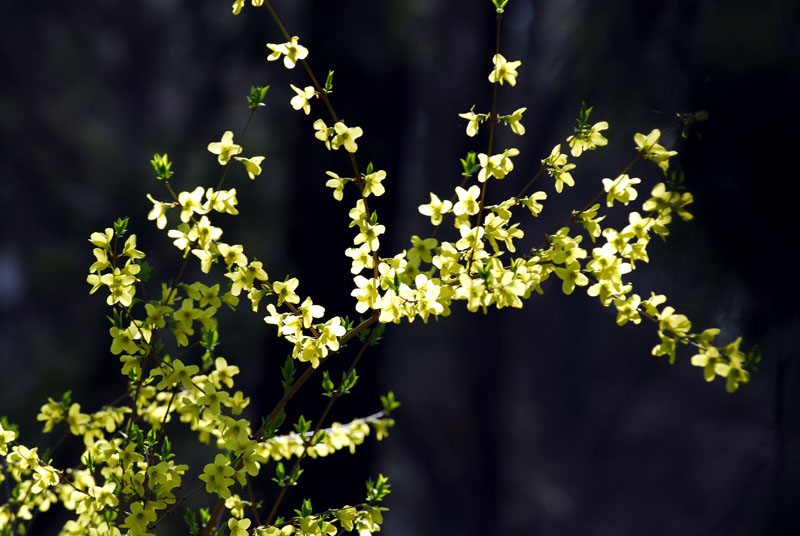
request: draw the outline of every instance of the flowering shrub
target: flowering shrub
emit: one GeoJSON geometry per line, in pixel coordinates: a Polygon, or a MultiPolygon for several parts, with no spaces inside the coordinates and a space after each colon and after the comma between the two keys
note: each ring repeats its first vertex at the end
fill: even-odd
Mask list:
{"type": "MultiPolygon", "coordinates": [[[[466,154],[461,181],[451,192],[432,193],[417,210],[432,223],[429,236],[411,236],[407,250],[387,253],[380,242],[387,229],[369,205],[371,198],[385,195],[392,187],[386,172],[360,160],[359,145],[368,142],[362,127],[348,125],[336,115],[332,104],[333,72],[321,84],[309,65],[309,50],[283,27],[268,0],[251,0],[252,6],[269,10],[285,42],[267,44],[269,62],[280,60],[286,69],[303,66],[311,85],[290,86],[294,94],[288,105],[306,115],[317,114],[312,133],[325,150],[342,152],[342,169],[319,171],[336,202],[346,202],[354,241],[344,252],[353,273],[352,298],[359,321],[333,314],[302,292],[298,278],[273,279],[267,270],[273,268],[247,254],[244,244],[226,243],[215,216],[238,214],[238,191],[228,183],[237,175],[254,180],[262,174],[265,157],[245,151],[245,127],[238,137],[229,129],[206,147],[223,171],[217,185],[174,188],[172,163],[166,154],[156,154],[150,163],[165,192],[147,195],[153,206],[148,215],[181,253],[178,276],[157,286],[157,297],[148,299],[142,289],[153,286],[152,270],[124,218],[89,237],[94,257],[87,279],[91,293],[101,292],[110,308],[110,353],[119,358],[128,397],[86,414],[68,392],[60,400],[48,399],[37,417],[46,433],[60,426],[83,441],[83,454],[71,467],[54,467],[51,453],[28,447],[5,418],[0,425],[1,480],[10,491],[0,509],[0,534],[27,534],[37,513],[58,504],[72,514],[60,533],[80,535],[154,535],[179,507],[191,534],[289,534],[318,535],[357,530],[361,535],[379,532],[389,485],[383,474],[368,482],[364,502],[316,512],[306,499],[289,519],[276,516],[290,486],[298,485],[305,457],[324,457],[345,449],[352,453],[372,435],[380,441],[394,424],[391,414],[399,405],[391,392],[381,398],[382,410],[346,423],[326,423],[333,404],[357,386],[356,367],[370,346],[378,343],[385,325],[446,317],[460,301],[472,312],[521,306],[533,293],[543,293],[551,277],[566,295],[581,287],[604,306],[617,309],[617,324],[648,322],[655,328],[657,342],[651,354],[676,359],[679,346],[692,348],[691,364],[701,368],[707,382],[721,376],[731,392],[747,381],[759,354],[740,351],[741,338],[719,345],[716,327],[698,331],[659,294],[639,295],[626,276],[649,262],[647,249],[653,236],[667,237],[674,220],[691,221],[692,195],[679,187],[677,174],[670,175],[670,161],[678,152],[662,146],[663,132],[634,133],[630,162],[598,185],[598,193],[535,247],[521,247],[529,220],[539,217],[549,196],[575,185],[576,158],[607,145],[607,121],[590,122],[592,108],[582,105],[574,132],[542,159],[538,172],[512,197],[490,204],[488,192],[495,180],[512,180],[518,147],[495,148],[496,129],[506,127],[523,137],[525,107],[503,114],[499,91],[514,87],[523,62],[506,58],[500,51],[501,25],[508,0],[493,0],[497,23],[497,47],[487,65],[487,79],[494,89],[489,111],[464,111],[467,137],[487,136],[487,152],[466,154]],[[283,393],[268,416],[258,423],[247,412],[250,398],[235,386],[240,368],[216,352],[220,337],[216,316],[223,306],[234,310],[244,305],[263,317],[291,352],[281,369],[283,393]],[[287,404],[319,369],[328,405],[315,422],[300,416],[287,432],[287,404]],[[217,451],[202,468],[182,464],[171,439],[184,425],[217,451]],[[348,370],[336,384],[325,367],[327,361],[357,339],[359,344],[348,370]],[[277,496],[268,509],[254,496],[250,482],[268,474],[278,487],[277,496]],[[662,169],[665,180],[645,189],[632,170],[646,160],[662,169]],[[628,223],[618,230],[604,224],[608,212],[622,205],[628,223]],[[196,262],[209,279],[188,282],[184,276],[187,265],[196,262]],[[186,500],[200,492],[210,496],[209,508],[185,508],[186,500]]],[[[268,87],[251,88],[247,125],[267,97],[268,87]]],[[[687,126],[704,118],[703,113],[681,114],[668,129],[687,126]]],[[[234,1],[233,14],[244,10],[245,0],[234,1]]]]}

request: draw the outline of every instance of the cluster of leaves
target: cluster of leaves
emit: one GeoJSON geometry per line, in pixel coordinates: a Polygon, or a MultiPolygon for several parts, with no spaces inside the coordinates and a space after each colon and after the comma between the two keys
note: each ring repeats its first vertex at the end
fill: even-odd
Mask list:
{"type": "MultiPolygon", "coordinates": [[[[112,355],[118,356],[127,386],[125,401],[85,414],[68,393],[58,401],[49,398],[38,416],[46,433],[61,425],[67,434],[83,439],[84,450],[78,465],[61,470],[52,465],[52,454],[19,443],[17,429],[4,420],[0,426],[1,477],[13,490],[0,509],[0,534],[25,534],[36,513],[58,503],[74,514],[60,534],[149,535],[188,497],[203,490],[217,501],[213,509],[185,510],[190,534],[272,535],[287,534],[318,535],[357,530],[361,536],[379,531],[384,508],[377,505],[390,493],[386,477],[367,482],[367,497],[361,504],[314,512],[307,499],[289,520],[276,515],[287,489],[299,483],[303,458],[326,456],[345,449],[352,453],[372,432],[380,441],[395,422],[389,415],[400,406],[392,392],[381,398],[383,410],[373,415],[323,427],[333,404],[356,387],[356,366],[368,347],[378,343],[386,324],[448,316],[456,301],[472,312],[505,307],[519,308],[554,275],[566,295],[582,286],[603,305],[617,308],[617,324],[653,322],[659,341],[651,353],[674,360],[679,343],[697,349],[690,363],[701,368],[707,381],[724,376],[729,392],[748,380],[759,354],[744,355],[738,338],[721,347],[714,344],[719,329],[692,330],[692,323],[654,292],[642,299],[626,276],[649,260],[647,249],[653,236],[666,237],[675,217],[689,221],[692,196],[670,181],[654,184],[637,210],[641,179],[630,175],[635,163],[650,160],[666,174],[676,151],[664,148],[660,129],[633,135],[632,162],[602,182],[600,192],[536,247],[516,251],[525,235],[521,214],[538,218],[549,195],[544,189],[528,193],[540,177],[549,177],[557,195],[575,185],[576,158],[606,145],[607,121],[590,122],[592,108],[582,105],[574,133],[565,139],[569,154],[557,143],[518,195],[490,205],[486,199],[491,183],[511,176],[519,148],[494,148],[495,130],[505,124],[515,135],[524,136],[523,107],[505,115],[497,112],[499,87],[515,86],[522,61],[508,61],[499,51],[500,25],[508,0],[493,0],[498,24],[498,44],[487,79],[495,87],[490,112],[462,112],[469,138],[488,130],[488,150],[462,158],[462,179],[449,198],[430,193],[430,202],[417,208],[432,224],[429,237],[411,236],[410,247],[391,256],[381,252],[381,238],[387,230],[369,205],[370,197],[385,195],[387,174],[370,163],[362,169],[357,158],[363,130],[338,118],[329,100],[333,70],[322,87],[312,74],[309,87],[292,86],[291,107],[310,116],[313,101],[322,101],[330,119],[314,118],[314,136],[330,151],[343,149],[351,170],[324,172],[335,200],[354,199],[348,214],[355,237],[344,253],[350,260],[356,312],[365,316],[357,325],[345,316],[326,316],[325,308],[299,292],[298,278],[271,279],[262,262],[246,254],[244,245],[224,241],[218,217],[239,214],[237,188],[222,189],[234,164],[253,181],[262,173],[263,155],[244,156],[243,138],[229,130],[206,147],[223,169],[217,186],[175,191],[172,164],[166,154],[156,154],[151,163],[168,199],[149,198],[153,206],[148,215],[180,251],[183,262],[175,279],[161,285],[158,298],[148,299],[139,291],[153,273],[124,219],[90,237],[95,261],[89,269],[90,292],[107,291],[112,355]],[[217,317],[223,304],[235,310],[243,299],[288,343],[289,356],[281,369],[283,396],[260,425],[246,414],[250,399],[234,386],[240,368],[218,353],[217,317]],[[289,433],[279,433],[286,420],[285,406],[313,373],[357,336],[362,346],[337,385],[324,370],[321,389],[329,404],[315,423],[300,416],[289,433]],[[197,440],[216,449],[212,460],[195,473],[201,484],[191,490],[188,465],[177,463],[170,436],[174,418],[197,435],[197,440]],[[238,495],[271,462],[280,493],[263,523],[258,502],[238,495]],[[218,266],[222,276],[212,281],[183,282],[184,268],[194,258],[205,275],[218,266]],[[620,230],[604,225],[607,209],[626,207],[628,224],[620,230]],[[450,233],[451,240],[435,238],[439,232],[450,233]],[[309,363],[299,375],[295,363],[309,363]],[[224,511],[228,522],[218,528],[224,511]]],[[[286,41],[267,44],[269,61],[281,60],[288,70],[303,62],[309,73],[308,50],[280,26],[286,41]]],[[[252,87],[248,100],[251,117],[262,106],[268,87],[252,87]]],[[[678,116],[683,125],[706,118],[696,113],[678,116]]],[[[252,7],[265,6],[275,16],[268,0],[251,0],[252,7]]],[[[240,13],[246,1],[235,0],[232,12],[240,13]]]]}

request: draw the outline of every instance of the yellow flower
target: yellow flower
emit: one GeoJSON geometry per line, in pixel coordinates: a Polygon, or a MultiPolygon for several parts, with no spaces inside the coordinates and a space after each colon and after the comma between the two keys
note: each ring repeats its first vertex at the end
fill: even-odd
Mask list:
{"type": "Polygon", "coordinates": [[[104,250],[111,250],[111,242],[114,236],[114,232],[112,228],[106,228],[103,233],[94,232],[90,236],[89,241],[95,246],[104,250]]]}
{"type": "Polygon", "coordinates": [[[262,172],[261,163],[265,158],[264,156],[256,156],[249,158],[237,157],[236,159],[244,164],[249,177],[252,180],[262,172]]]}
{"type": "Polygon", "coordinates": [[[221,387],[221,384],[225,384],[229,388],[233,388],[234,383],[233,376],[239,374],[239,367],[234,365],[229,365],[224,357],[217,357],[215,360],[215,370],[209,375],[209,379],[218,387],[221,387]]]}
{"type": "Polygon", "coordinates": [[[522,118],[523,113],[528,109],[524,107],[518,109],[505,119],[506,122],[515,134],[520,135],[524,135],[525,131],[525,127],[520,122],[522,118]]]}
{"type": "Polygon", "coordinates": [[[8,454],[7,444],[15,440],[17,436],[16,432],[12,430],[5,430],[1,422],[0,425],[0,455],[4,456],[8,454]]]}
{"type": "Polygon", "coordinates": [[[429,263],[433,260],[432,259],[431,251],[438,245],[438,241],[434,238],[421,239],[418,235],[412,235],[411,240],[413,247],[407,251],[407,256],[410,263],[419,266],[421,260],[422,261],[429,263]]]}
{"type": "Polygon", "coordinates": [[[368,279],[358,274],[354,279],[357,288],[351,292],[351,296],[355,297],[358,301],[356,307],[356,311],[362,314],[368,310],[374,308],[379,305],[379,297],[376,279],[372,278],[368,279]]]}
{"type": "Polygon", "coordinates": [[[139,336],[135,326],[131,325],[125,330],[115,327],[110,328],[110,333],[113,339],[111,351],[115,356],[123,352],[130,354],[135,354],[141,351],[140,347],[133,341],[139,337],[139,336]]]}
{"type": "Polygon", "coordinates": [[[193,243],[196,242],[202,249],[208,249],[213,241],[215,241],[221,237],[222,233],[222,229],[211,225],[207,216],[203,215],[201,219],[191,228],[187,235],[188,239],[193,243]]]}
{"type": "Polygon", "coordinates": [[[223,135],[221,141],[209,143],[207,148],[210,153],[218,155],[218,161],[221,166],[227,164],[231,157],[242,152],[242,147],[233,143],[233,135],[232,131],[226,131],[223,135]]]}
{"type": "Polygon", "coordinates": [[[218,243],[217,246],[220,254],[225,262],[228,269],[230,270],[233,265],[242,266],[246,266],[248,261],[246,256],[243,253],[243,245],[231,245],[223,243],[218,243]]]}
{"type": "Polygon", "coordinates": [[[40,466],[35,469],[33,476],[34,484],[31,488],[32,493],[40,493],[49,488],[58,484],[60,480],[59,474],[50,466],[40,466]]]}
{"type": "Polygon", "coordinates": [[[638,194],[634,186],[642,181],[638,178],[631,178],[626,174],[622,174],[614,180],[606,178],[602,180],[604,188],[607,193],[607,206],[610,207],[613,205],[613,201],[616,200],[626,205],[631,201],[636,199],[638,194]]]}
{"type": "Polygon", "coordinates": [[[435,194],[430,193],[431,202],[426,205],[420,205],[418,209],[420,213],[430,217],[432,225],[437,226],[441,224],[443,215],[451,211],[453,205],[451,201],[447,200],[441,201],[435,194]]]}
{"type": "Polygon", "coordinates": [[[492,60],[495,66],[491,73],[489,75],[489,81],[493,83],[498,83],[502,85],[504,81],[509,83],[511,86],[515,86],[516,82],[517,73],[516,69],[521,65],[521,61],[513,61],[509,62],[500,54],[495,54],[492,60]]]}
{"type": "Polygon", "coordinates": [[[66,420],[70,430],[73,435],[82,435],[86,424],[90,422],[91,419],[89,415],[80,412],[80,405],[77,403],[73,403],[70,407],[66,420]]]}
{"type": "Polygon", "coordinates": [[[343,145],[349,153],[354,153],[357,151],[358,147],[355,139],[363,135],[363,130],[359,127],[347,127],[342,121],[338,121],[333,127],[335,134],[331,142],[332,149],[337,149],[343,145]]]}
{"type": "Polygon", "coordinates": [[[218,391],[210,381],[206,381],[203,386],[204,395],[197,399],[197,405],[207,405],[212,413],[216,415],[220,413],[220,404],[223,404],[229,397],[229,393],[225,391],[218,391]]]}
{"type": "Polygon", "coordinates": [[[166,210],[172,206],[169,204],[160,202],[156,200],[149,194],[147,194],[147,198],[152,202],[154,206],[148,214],[148,220],[156,220],[156,222],[158,229],[164,229],[167,223],[166,210]]]}
{"type": "Polygon", "coordinates": [[[552,149],[551,154],[546,158],[541,161],[550,176],[554,177],[555,181],[555,188],[558,193],[562,193],[563,185],[574,186],[574,180],[570,171],[576,167],[575,164],[567,163],[567,156],[560,152],[561,145],[559,144],[552,149]]]}
{"type": "Polygon", "coordinates": [[[473,279],[469,277],[466,273],[462,273],[459,278],[461,285],[456,288],[455,297],[458,299],[466,299],[468,303],[467,307],[470,312],[476,312],[478,308],[484,305],[485,297],[487,294],[483,279],[479,278],[473,279]]]}
{"type": "Polygon", "coordinates": [[[385,188],[381,183],[386,177],[386,173],[384,170],[380,170],[369,174],[363,177],[364,182],[363,191],[364,198],[370,195],[381,196],[385,192],[385,188]]]}
{"type": "Polygon", "coordinates": [[[320,332],[319,342],[327,347],[332,351],[338,351],[340,346],[338,338],[346,334],[346,328],[341,323],[341,317],[334,317],[321,326],[320,332]]]}
{"type": "Polygon", "coordinates": [[[609,125],[606,121],[601,121],[589,128],[585,127],[574,135],[568,137],[567,142],[571,149],[571,153],[573,157],[578,157],[585,151],[592,150],[597,147],[607,145],[608,141],[600,132],[607,129],[609,125]]]}
{"type": "Polygon", "coordinates": [[[519,155],[519,150],[515,148],[508,148],[503,153],[493,155],[490,157],[483,153],[477,154],[481,168],[478,177],[479,182],[484,182],[489,176],[493,176],[499,180],[504,178],[506,174],[513,170],[513,164],[510,157],[519,155]]]}
{"type": "Polygon", "coordinates": [[[537,201],[544,200],[547,198],[547,193],[540,191],[538,191],[533,194],[527,197],[519,198],[517,200],[518,203],[528,208],[533,216],[537,218],[543,209],[543,205],[537,201]]]}
{"type": "Polygon", "coordinates": [[[310,297],[307,297],[300,306],[299,310],[302,320],[304,328],[308,329],[311,325],[313,318],[323,318],[325,309],[321,306],[313,304],[313,302],[310,297]]]}
{"type": "Polygon", "coordinates": [[[329,128],[326,124],[322,119],[317,119],[313,124],[313,128],[317,131],[315,134],[315,138],[323,142],[328,150],[331,150],[331,143],[330,139],[331,135],[335,132],[333,128],[329,128]]]}
{"type": "Polygon", "coordinates": [[[300,298],[295,292],[299,284],[299,280],[296,278],[292,278],[284,282],[277,281],[273,283],[273,291],[277,296],[278,301],[277,305],[279,306],[285,302],[295,304],[300,303],[300,298]]]}
{"type": "Polygon", "coordinates": [[[575,286],[583,286],[587,285],[589,281],[586,275],[581,272],[581,267],[579,263],[575,261],[562,268],[557,266],[554,269],[557,276],[563,280],[562,289],[563,293],[569,295],[574,291],[575,286]]]}
{"type": "Polygon", "coordinates": [[[248,532],[246,529],[250,528],[251,523],[250,519],[238,519],[232,518],[228,520],[228,526],[230,530],[230,536],[248,536],[248,532]]]}
{"type": "MultiPolygon", "coordinates": [[[[45,421],[43,432],[47,433],[51,431],[53,427],[64,419],[64,409],[61,403],[55,402],[52,398],[48,398],[48,402],[41,407],[40,412],[37,416],[37,420],[41,421],[45,421]]],[[[3,434],[15,434],[12,432],[4,432],[1,423],[0,425],[0,455],[7,454],[1,450],[3,450],[3,434]]]]}
{"type": "Polygon", "coordinates": [[[299,37],[293,36],[289,42],[278,44],[271,43],[266,45],[272,52],[268,57],[268,61],[273,61],[279,59],[283,54],[284,58],[284,66],[288,69],[293,69],[297,61],[305,59],[308,55],[308,50],[298,43],[299,37]]]}
{"type": "Polygon", "coordinates": [[[208,210],[202,201],[205,189],[199,185],[191,193],[185,191],[178,193],[178,200],[181,207],[181,213],[180,218],[183,223],[188,223],[194,213],[201,214],[206,214],[208,210]]]}
{"type": "Polygon", "coordinates": [[[466,128],[466,132],[469,137],[473,137],[477,134],[480,122],[486,119],[486,114],[475,114],[472,109],[468,112],[459,114],[459,117],[469,120],[466,128]]]}
{"type": "Polygon", "coordinates": [[[629,298],[625,299],[624,297],[617,298],[613,301],[618,311],[617,324],[621,326],[625,325],[629,321],[638,324],[642,321],[638,310],[641,299],[639,295],[634,294],[629,298]]]}
{"type": "Polygon", "coordinates": [[[480,188],[476,185],[472,185],[467,191],[459,186],[455,190],[459,200],[453,207],[453,212],[456,216],[460,216],[464,214],[473,215],[478,213],[479,209],[480,188]]]}
{"type": "Polygon", "coordinates": [[[360,227],[360,231],[354,239],[354,245],[358,245],[364,243],[369,245],[371,251],[377,251],[379,247],[379,241],[378,236],[385,233],[386,227],[380,224],[374,225],[370,223],[367,223],[360,227]]]}
{"type": "Polygon", "coordinates": [[[681,337],[686,336],[691,328],[691,323],[685,315],[679,314],[675,314],[674,308],[668,306],[664,308],[658,316],[659,324],[659,330],[662,332],[671,332],[681,337]]]}
{"type": "Polygon", "coordinates": [[[640,133],[635,134],[634,139],[638,150],[644,157],[656,163],[662,170],[666,174],[669,164],[669,158],[678,154],[677,151],[667,151],[664,147],[657,143],[661,136],[660,129],[654,129],[646,136],[640,133]]]}
{"type": "Polygon", "coordinates": [[[180,359],[176,359],[172,361],[173,370],[170,374],[165,376],[160,382],[156,388],[161,389],[170,388],[179,383],[187,390],[192,390],[193,386],[191,377],[199,372],[199,366],[193,365],[185,366],[180,359]]]}
{"type": "Polygon", "coordinates": [[[374,264],[374,260],[371,249],[368,244],[363,244],[357,248],[349,248],[345,250],[345,255],[352,259],[351,272],[353,274],[358,274],[365,268],[373,268],[374,264]]]}
{"type": "Polygon", "coordinates": [[[333,196],[336,200],[341,201],[343,198],[343,190],[346,183],[352,179],[339,177],[336,173],[330,171],[326,171],[326,174],[331,177],[326,183],[326,187],[332,188],[334,189],[333,196]]]}
{"type": "Polygon", "coordinates": [[[143,504],[139,502],[135,502],[130,505],[131,514],[126,517],[124,525],[126,528],[130,529],[129,533],[134,534],[143,534],[147,533],[148,525],[157,519],[157,515],[152,506],[148,505],[143,506],[143,504]]]}
{"type": "Polygon", "coordinates": [[[312,86],[308,86],[303,89],[301,89],[291,84],[290,87],[295,91],[296,95],[291,99],[290,103],[294,110],[298,110],[302,109],[306,115],[310,115],[310,104],[309,99],[313,98],[316,94],[316,89],[312,86]]]}

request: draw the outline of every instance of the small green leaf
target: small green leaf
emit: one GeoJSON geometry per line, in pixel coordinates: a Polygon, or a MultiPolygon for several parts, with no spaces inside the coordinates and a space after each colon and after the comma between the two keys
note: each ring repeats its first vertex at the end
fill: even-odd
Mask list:
{"type": "Polygon", "coordinates": [[[248,97],[248,105],[251,110],[264,105],[263,101],[270,86],[261,87],[253,86],[251,88],[250,94],[248,97]]]}
{"type": "Polygon", "coordinates": [[[493,3],[495,7],[498,14],[502,14],[504,11],[505,7],[508,2],[508,0],[492,0],[493,3]]]}
{"type": "Polygon", "coordinates": [[[120,238],[124,236],[127,231],[127,227],[129,222],[129,217],[123,218],[118,218],[113,224],[114,231],[116,238],[120,238]]]}
{"type": "Polygon", "coordinates": [[[282,378],[283,376],[282,385],[285,391],[289,391],[294,383],[295,369],[294,365],[294,361],[291,356],[287,356],[286,360],[281,368],[282,378]]]}
{"type": "Polygon", "coordinates": [[[380,501],[391,492],[388,480],[385,476],[379,474],[376,483],[369,479],[366,484],[367,490],[367,502],[376,502],[380,501]]]}
{"type": "Polygon", "coordinates": [[[334,392],[335,387],[333,382],[330,378],[329,372],[324,370],[323,375],[322,387],[324,391],[323,395],[328,397],[332,397],[334,392]]]}
{"type": "Polygon", "coordinates": [[[187,507],[183,519],[187,526],[189,527],[190,533],[193,536],[198,536],[200,528],[197,523],[195,514],[191,509],[187,507]]]}
{"type": "Polygon", "coordinates": [[[746,370],[756,372],[758,371],[758,364],[761,362],[762,356],[761,350],[757,344],[754,344],[750,351],[746,355],[745,361],[743,366],[746,370]]]}
{"type": "Polygon", "coordinates": [[[311,421],[306,420],[302,414],[294,425],[293,425],[295,430],[298,434],[303,435],[309,432],[311,425],[311,421]]]}
{"type": "Polygon", "coordinates": [[[476,152],[469,152],[464,159],[460,159],[461,164],[463,169],[462,176],[469,178],[480,169],[480,165],[477,163],[476,152]]]}
{"type": "Polygon", "coordinates": [[[401,403],[395,399],[393,391],[389,391],[386,396],[381,396],[380,399],[383,407],[384,415],[389,416],[391,412],[400,407],[401,403]]]}
{"type": "Polygon", "coordinates": [[[168,181],[173,173],[170,169],[172,164],[169,160],[166,153],[163,155],[156,153],[151,161],[151,164],[156,172],[158,180],[164,181],[168,181]]]}

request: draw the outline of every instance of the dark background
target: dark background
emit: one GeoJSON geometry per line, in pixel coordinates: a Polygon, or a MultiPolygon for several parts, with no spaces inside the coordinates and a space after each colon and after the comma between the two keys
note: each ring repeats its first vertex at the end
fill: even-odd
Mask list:
{"type": "MultiPolygon", "coordinates": [[[[517,87],[500,89],[501,112],[526,106],[524,139],[503,131],[496,146],[520,148],[513,173],[489,192],[498,199],[514,193],[535,173],[540,159],[569,134],[582,99],[595,106],[592,119],[609,121],[609,147],[580,158],[575,188],[557,197],[548,181],[537,185],[551,196],[540,221],[526,221],[526,247],[537,244],[598,191],[601,178],[616,174],[633,157],[633,133],[667,126],[677,112],[708,110],[710,117],[687,141],[668,135],[695,198],[692,223],[676,222],[668,242],[651,244],[651,261],[630,277],[640,294],[662,293],[699,328],[719,326],[723,342],[743,334],[745,349],[758,342],[765,356],[759,372],[733,396],[720,381],[706,384],[683,347],[674,366],[649,354],[657,339],[652,325],[616,327],[614,313],[580,291],[566,298],[553,280],[520,311],[493,311],[485,318],[459,309],[438,323],[389,326],[382,345],[366,357],[357,394],[336,406],[332,418],[341,422],[378,408],[377,395],[392,389],[403,403],[396,428],[385,442],[307,465],[306,486],[291,491],[284,514],[310,494],[317,510],[361,501],[366,477],[382,471],[393,482],[384,534],[410,534],[797,534],[800,530],[797,334],[795,254],[797,115],[800,10],[794,2],[511,0],[503,26],[502,53],[523,62],[517,87]]],[[[245,97],[252,84],[272,84],[265,109],[257,114],[244,144],[246,153],[267,155],[262,176],[252,183],[237,169],[241,216],[219,220],[230,243],[244,243],[248,254],[263,260],[271,277],[299,276],[302,292],[334,314],[352,314],[349,279],[347,212],[353,199],[337,204],[323,186],[328,169],[347,175],[347,159],[313,140],[311,122],[323,112],[316,102],[310,118],[289,108],[290,84],[307,85],[304,73],[266,62],[265,43],[283,41],[264,9],[245,8],[243,16],[231,17],[229,2],[146,0],[124,4],[96,1],[24,2],[4,6],[0,35],[3,73],[0,94],[0,412],[21,425],[23,443],[50,445],[34,419],[41,403],[69,389],[88,412],[124,391],[117,359],[109,354],[104,295],[88,296],[87,267],[93,260],[87,236],[127,214],[158,280],[173,277],[180,263],[169,240],[147,220],[147,192],[166,199],[148,164],[153,152],[167,152],[174,163],[176,189],[213,184],[221,169],[205,148],[226,130],[240,131],[247,115],[245,97]]],[[[408,247],[407,236],[431,232],[416,208],[433,191],[445,198],[460,179],[458,158],[470,150],[485,151],[486,137],[467,139],[459,112],[488,109],[495,22],[490,0],[402,0],[322,2],[295,0],[274,5],[292,34],[300,35],[318,77],[335,68],[333,103],[341,117],[364,128],[358,157],[387,171],[387,195],[374,203],[387,227],[384,254],[408,247]]],[[[243,308],[221,315],[221,353],[244,370],[236,386],[254,397],[250,417],[267,413],[280,395],[276,371],[288,348],[272,341],[274,330],[243,308]]],[[[323,402],[315,391],[293,403],[294,414],[319,415],[323,402]]],[[[656,167],[640,164],[632,172],[643,179],[641,197],[663,176],[656,167]]],[[[34,524],[34,533],[53,534],[58,517],[52,515],[34,524]]],[[[258,492],[269,504],[276,491],[265,480],[258,492]]],[[[333,366],[345,367],[357,349],[349,348],[333,366]]]]}

